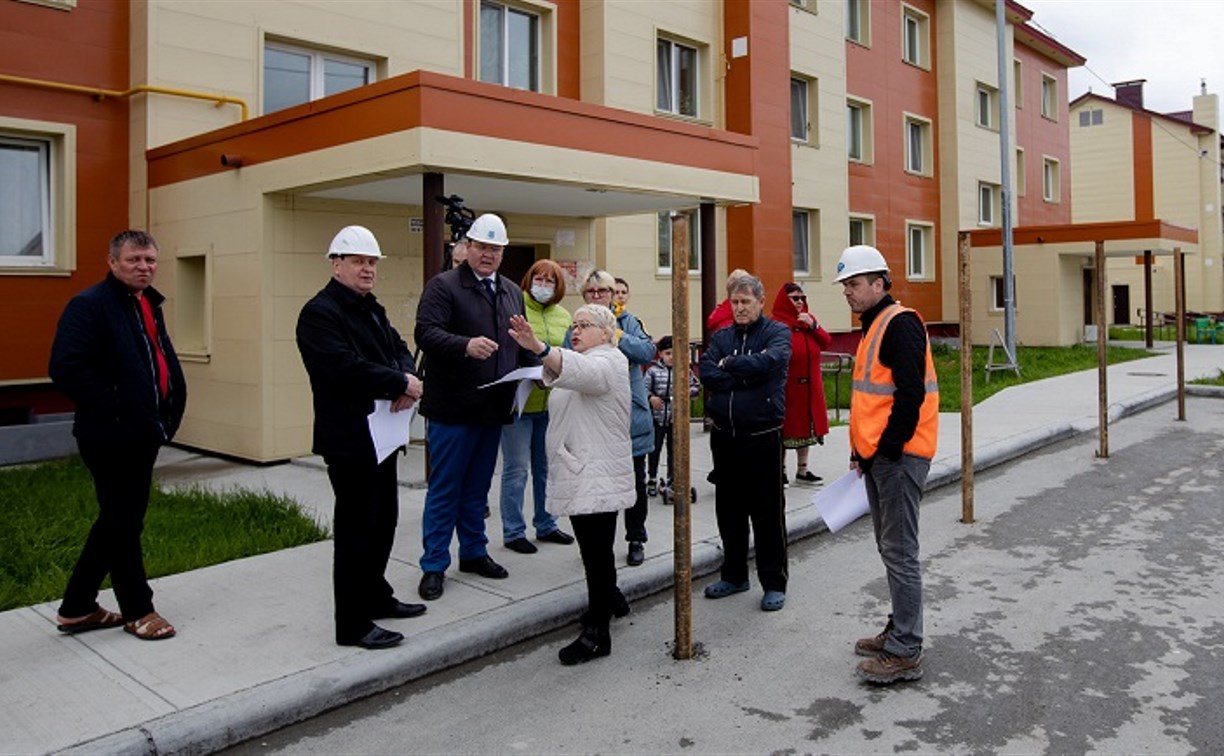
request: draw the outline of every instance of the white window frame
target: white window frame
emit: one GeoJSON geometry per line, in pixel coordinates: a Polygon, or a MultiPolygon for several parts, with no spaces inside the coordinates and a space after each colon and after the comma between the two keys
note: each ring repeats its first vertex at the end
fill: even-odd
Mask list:
{"type": "Polygon", "coordinates": [[[902,60],[906,63],[925,69],[930,69],[930,31],[929,16],[921,11],[911,6],[902,4],[902,12],[901,25],[902,60]]]}
{"type": "Polygon", "coordinates": [[[871,0],[845,0],[845,36],[847,40],[866,47],[870,47],[870,28],[871,0]]]}
{"type": "Polygon", "coordinates": [[[1026,160],[1024,148],[1017,147],[1016,150],[1016,178],[1017,196],[1021,197],[1026,196],[1027,183],[1026,178],[1026,160]]]}
{"type": "Polygon", "coordinates": [[[703,99],[701,95],[703,49],[701,45],[661,33],[656,36],[655,65],[659,68],[662,61],[659,46],[668,45],[668,71],[656,70],[655,84],[656,88],[655,106],[656,112],[687,118],[697,119],[701,117],[703,99]],[[692,53],[693,69],[691,90],[693,103],[690,112],[683,109],[679,99],[680,85],[681,53],[684,49],[692,53]],[[667,73],[668,87],[666,91],[658,84],[667,73]],[[668,95],[667,102],[661,101],[668,95]]]}
{"type": "MultiPolygon", "coordinates": [[[[1001,311],[1005,309],[1003,285],[1003,275],[989,275],[991,301],[990,306],[990,311],[1001,311]]],[[[1017,310],[1019,309],[1018,302],[1018,290],[1013,274],[1013,296],[1017,310]]]]}
{"type": "Polygon", "coordinates": [[[1000,121],[998,113],[999,99],[997,87],[977,81],[975,91],[975,123],[978,127],[998,131],[1000,121]]]}
{"type": "Polygon", "coordinates": [[[212,245],[202,247],[177,249],[174,253],[176,296],[174,312],[175,326],[174,343],[178,355],[185,360],[197,362],[207,362],[210,356],[212,336],[211,329],[213,306],[212,274],[213,264],[212,245]]]}
{"type": "MultiPolygon", "coordinates": [[[[0,115],[0,140],[23,151],[33,148],[38,156],[37,180],[38,186],[37,210],[41,253],[37,255],[3,254],[17,251],[0,249],[0,275],[66,275],[76,268],[76,126],[68,124],[4,117],[0,115]]],[[[15,181],[0,181],[0,196],[15,186],[15,181]]],[[[0,199],[7,206],[11,201],[0,199]]]]}
{"type": "Polygon", "coordinates": [[[479,51],[477,65],[477,76],[482,81],[519,89],[538,92],[543,90],[545,63],[545,52],[546,18],[542,12],[512,3],[498,2],[494,0],[481,0],[477,9],[482,31],[478,34],[479,51]],[[532,25],[534,36],[534,50],[528,50],[528,59],[532,61],[534,70],[530,75],[530,81],[524,86],[510,83],[510,62],[513,43],[510,32],[510,21],[513,14],[529,18],[532,25]],[[490,51],[484,40],[484,11],[486,7],[500,10],[500,47],[496,51],[500,73],[497,77],[485,78],[485,57],[490,51]]]}
{"type": "Polygon", "coordinates": [[[819,89],[817,80],[803,74],[792,72],[791,77],[791,95],[790,99],[791,117],[791,138],[793,142],[816,146],[820,145],[818,119],[819,105],[818,101],[819,89]],[[804,127],[802,136],[796,135],[795,110],[795,103],[797,87],[801,87],[803,119],[804,127]]]}
{"type": "Polygon", "coordinates": [[[1103,124],[1103,109],[1099,108],[1084,108],[1079,111],[1078,126],[1084,128],[1103,124]]]}
{"type": "Polygon", "coordinates": [[[1024,85],[1023,80],[1023,63],[1018,59],[1013,59],[1013,77],[1014,107],[1022,110],[1023,106],[1024,85]]]}
{"type": "Polygon", "coordinates": [[[907,280],[921,281],[928,281],[933,280],[933,266],[933,262],[931,258],[934,252],[934,225],[928,222],[918,221],[906,221],[906,274],[907,280]],[[915,256],[915,243],[920,246],[915,256]]]}
{"type": "MultiPolygon", "coordinates": [[[[656,234],[657,244],[656,262],[658,275],[667,276],[672,274],[671,229],[671,221],[672,211],[662,211],[657,214],[657,230],[656,234]]],[[[689,241],[690,245],[689,268],[690,275],[700,275],[701,252],[700,215],[697,209],[673,211],[677,213],[687,215],[689,219],[689,241]]]]}
{"type": "Polygon", "coordinates": [[[1042,72],[1041,105],[1041,114],[1045,119],[1056,121],[1058,120],[1059,99],[1058,92],[1058,80],[1054,77],[1042,72]]]}
{"type": "Polygon", "coordinates": [[[792,213],[792,267],[794,276],[819,280],[821,268],[820,251],[821,228],[820,223],[820,213],[819,209],[793,208],[792,213]]]}
{"type": "Polygon", "coordinates": [[[926,176],[933,175],[933,128],[931,120],[912,114],[903,114],[904,168],[905,172],[913,175],[926,176]]]}
{"type": "Polygon", "coordinates": [[[362,67],[366,74],[366,85],[377,80],[377,66],[374,60],[349,54],[336,52],[266,37],[264,42],[261,75],[261,110],[265,114],[282,110],[319,99],[338,92],[327,93],[325,71],[327,60],[362,67]],[[296,102],[271,109],[267,106],[269,94],[267,52],[270,50],[309,57],[309,70],[308,99],[302,102],[296,102]]]}
{"type": "Polygon", "coordinates": [[[1000,186],[994,183],[981,181],[978,184],[978,226],[991,227],[998,225],[1000,214],[1000,186]]]}
{"type": "Polygon", "coordinates": [[[1061,203],[1061,161],[1046,154],[1043,158],[1042,175],[1043,187],[1043,200],[1048,203],[1061,203]]]}
{"type": "Polygon", "coordinates": [[[849,217],[848,222],[848,239],[850,245],[863,244],[871,246],[875,246],[875,217],[870,215],[855,214],[851,213],[849,217]],[[861,240],[855,240],[853,231],[855,224],[859,224],[861,231],[861,240]]]}
{"type": "Polygon", "coordinates": [[[847,156],[850,161],[865,164],[873,163],[874,154],[873,145],[873,118],[871,102],[853,97],[847,97],[847,156]],[[856,120],[855,111],[857,111],[857,130],[859,149],[859,156],[854,156],[852,149],[855,142],[856,120]]]}

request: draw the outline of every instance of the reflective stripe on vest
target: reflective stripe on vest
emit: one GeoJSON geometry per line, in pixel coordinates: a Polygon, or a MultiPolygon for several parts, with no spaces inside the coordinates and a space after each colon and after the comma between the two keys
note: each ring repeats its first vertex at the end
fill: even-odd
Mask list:
{"type": "MultiPolygon", "coordinates": [[[[853,373],[850,420],[850,439],[852,448],[860,458],[868,459],[874,456],[892,410],[895,387],[892,370],[879,361],[879,349],[888,325],[895,316],[903,312],[916,312],[899,304],[893,304],[881,311],[872,324],[858,346],[853,373]]],[[[913,437],[902,447],[905,453],[931,460],[935,455],[938,431],[938,385],[928,338],[926,345],[925,366],[925,397],[919,411],[919,418],[913,437]]]]}

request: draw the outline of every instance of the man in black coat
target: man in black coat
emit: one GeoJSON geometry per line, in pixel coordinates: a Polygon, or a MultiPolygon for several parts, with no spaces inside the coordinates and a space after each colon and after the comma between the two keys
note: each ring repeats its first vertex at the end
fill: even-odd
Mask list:
{"type": "Polygon", "coordinates": [[[151,590],[145,573],[140,539],[149,498],[153,466],[160,447],[172,439],[182,419],[186,400],[185,378],[166,330],[161,305],[165,298],[151,285],[157,268],[158,247],[151,234],[130,230],[119,233],[110,243],[108,262],[110,270],[105,280],[76,295],[68,304],[57,326],[48,370],[53,381],[75,404],[74,434],[83,460],[94,479],[99,512],[68,583],[58,614],[58,627],[65,634],[123,625],[128,632],[146,641],[172,637],[176,630],[154,610],[151,590]],[[100,607],[96,599],[102,582],[109,572],[121,616],[100,607]]]}
{"type": "Polygon", "coordinates": [[[443,594],[444,574],[450,563],[451,537],[459,535],[459,570],[498,580],[508,576],[507,571],[488,556],[484,517],[503,426],[512,419],[515,381],[481,389],[477,387],[495,381],[520,366],[540,364],[536,356],[522,349],[509,335],[509,317],[525,312],[521,289],[513,282],[497,274],[508,240],[502,219],[488,213],[476,219],[467,233],[467,261],[431,279],[426,285],[418,307],[415,338],[424,355],[429,387],[422,400],[421,413],[427,418],[431,467],[422,520],[423,555],[419,564],[424,573],[418,591],[425,600],[435,600],[443,594]]]}
{"type": "Polygon", "coordinates": [[[337,644],[374,649],[392,647],[404,639],[402,634],[376,626],[374,619],[417,617],[425,612],[425,605],[399,602],[385,577],[398,517],[397,451],[379,462],[367,420],[378,399],[389,400],[392,413],[411,409],[424,390],[404,341],[388,320],[385,310],[372,293],[381,252],[374,235],[362,226],[347,226],[334,237],[326,256],[331,260],[332,280],[301,309],[296,331],[297,344],[310,379],[314,412],[313,452],[324,457],[335,496],[333,585],[337,644]]]}

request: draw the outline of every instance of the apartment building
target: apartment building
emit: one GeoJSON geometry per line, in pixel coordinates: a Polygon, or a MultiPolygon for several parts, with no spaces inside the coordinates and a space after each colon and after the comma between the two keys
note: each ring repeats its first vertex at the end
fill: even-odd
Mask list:
{"type": "MultiPolygon", "coordinates": [[[[784,280],[800,280],[825,327],[848,334],[854,325],[832,277],[837,257],[848,243],[874,243],[894,264],[897,296],[936,323],[956,318],[955,250],[957,230],[995,227],[1000,223],[999,105],[994,4],[989,0],[671,0],[407,0],[400,2],[292,0],[189,4],[162,0],[1,0],[0,149],[15,155],[20,139],[43,140],[53,189],[42,191],[43,222],[57,231],[39,264],[12,267],[0,249],[0,306],[25,332],[0,334],[0,349],[23,357],[0,368],[10,403],[47,401],[45,362],[56,315],[68,297],[100,277],[106,237],[122,226],[148,227],[163,245],[158,286],[169,295],[168,317],[192,393],[179,441],[253,460],[282,459],[309,451],[310,393],[292,338],[297,311],[328,275],[322,252],[334,231],[351,222],[370,226],[390,257],[381,265],[378,293],[401,332],[411,333],[417,293],[440,261],[444,230],[437,195],[461,194],[470,208],[505,215],[512,239],[503,270],[513,277],[541,256],[556,259],[575,284],[593,267],[607,268],[632,283],[632,308],[656,336],[672,328],[670,214],[690,216],[690,333],[699,334],[704,310],[719,298],[727,269],[743,266],[763,276],[770,297],[784,280]],[[82,49],[50,64],[30,46],[82,49]],[[99,96],[56,84],[120,93],[99,96]]],[[[1028,25],[1029,11],[1008,2],[1006,33],[1015,191],[1019,222],[1066,223],[1071,219],[1066,70],[1083,60],[1028,25]],[[1059,168],[1052,192],[1028,193],[1047,163],[1059,168]]]]}

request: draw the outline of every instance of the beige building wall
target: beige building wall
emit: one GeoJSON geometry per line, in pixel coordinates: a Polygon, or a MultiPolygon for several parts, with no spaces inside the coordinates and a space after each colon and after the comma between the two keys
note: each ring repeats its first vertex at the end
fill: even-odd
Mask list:
{"type": "MultiPolygon", "coordinates": [[[[1091,255],[1085,253],[1085,245],[1049,244],[1035,248],[1020,246],[1015,251],[1016,299],[1017,304],[1016,333],[1017,344],[1024,346],[1066,346],[1082,342],[1084,332],[1082,323],[1083,303],[1082,280],[1084,266],[1091,263],[1091,255]]],[[[990,278],[1002,276],[1002,248],[975,248],[971,254],[971,271],[973,342],[977,345],[989,345],[994,329],[1004,334],[1004,310],[992,307],[990,278]]]]}
{"type": "Polygon", "coordinates": [[[1197,210],[1199,215],[1199,243],[1205,290],[1203,296],[1203,309],[1212,312],[1224,312],[1224,158],[1220,144],[1220,131],[1221,123],[1219,101],[1217,94],[1205,93],[1194,98],[1192,112],[1195,123],[1209,127],[1212,133],[1198,135],[1199,159],[1197,163],[1199,191],[1197,210]]]}
{"type": "MultiPolygon", "coordinates": [[[[1072,185],[1072,223],[1087,223],[1134,219],[1133,125],[1130,110],[1101,100],[1087,99],[1073,106],[1070,112],[1070,146],[1074,173],[1072,185]],[[1079,127],[1079,112],[1093,109],[1103,109],[1102,123],[1094,126],[1079,127]]],[[[1031,155],[1028,160],[1041,160],[1039,155],[1031,155]]],[[[1029,190],[1042,191],[1039,185],[1029,190]]]]}

